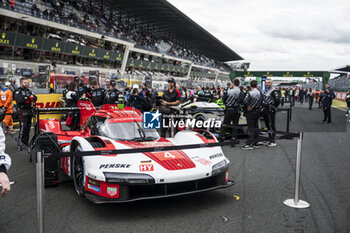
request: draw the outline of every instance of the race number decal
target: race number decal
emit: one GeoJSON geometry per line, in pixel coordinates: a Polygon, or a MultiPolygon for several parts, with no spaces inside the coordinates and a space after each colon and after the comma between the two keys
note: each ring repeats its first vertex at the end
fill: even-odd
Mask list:
{"type": "Polygon", "coordinates": [[[169,152],[165,152],[164,157],[167,158],[171,158],[175,159],[177,157],[173,155],[169,152]]]}
{"type": "Polygon", "coordinates": [[[177,170],[193,168],[196,166],[193,162],[184,152],[180,151],[161,151],[163,152],[159,152],[145,153],[145,155],[146,155],[165,168],[169,170],[177,170]]]}

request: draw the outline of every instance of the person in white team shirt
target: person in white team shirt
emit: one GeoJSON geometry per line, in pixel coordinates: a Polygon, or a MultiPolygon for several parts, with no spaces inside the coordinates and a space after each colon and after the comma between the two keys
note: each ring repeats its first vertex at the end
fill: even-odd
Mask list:
{"type": "Polygon", "coordinates": [[[5,196],[10,190],[10,182],[8,177],[7,172],[11,165],[11,159],[5,152],[5,136],[2,127],[0,127],[0,183],[2,187],[0,195],[5,196]]]}

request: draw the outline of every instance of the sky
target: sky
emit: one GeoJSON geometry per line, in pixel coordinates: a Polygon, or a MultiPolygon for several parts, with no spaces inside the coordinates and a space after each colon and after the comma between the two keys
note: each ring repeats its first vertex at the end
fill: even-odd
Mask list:
{"type": "Polygon", "coordinates": [[[245,59],[250,62],[250,70],[292,70],[311,71],[320,70],[328,71],[346,65],[350,65],[350,0],[344,0],[227,0],[167,0],[173,5],[245,59]]]}

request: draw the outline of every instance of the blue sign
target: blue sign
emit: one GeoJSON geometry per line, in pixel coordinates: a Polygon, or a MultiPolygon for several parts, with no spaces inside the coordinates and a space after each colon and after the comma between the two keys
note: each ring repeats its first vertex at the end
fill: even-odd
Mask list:
{"type": "Polygon", "coordinates": [[[100,192],[100,188],[97,187],[90,184],[88,184],[88,188],[96,192],[100,192]]]}
{"type": "Polygon", "coordinates": [[[161,112],[160,114],[158,110],[155,112],[144,112],[143,119],[143,128],[146,129],[160,129],[161,123],[161,112]]]}

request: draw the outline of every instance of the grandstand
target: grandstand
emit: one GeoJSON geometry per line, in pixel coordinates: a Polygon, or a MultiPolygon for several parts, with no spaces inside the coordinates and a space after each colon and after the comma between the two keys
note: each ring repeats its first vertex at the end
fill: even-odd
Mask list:
{"type": "Polygon", "coordinates": [[[337,75],[337,76],[329,80],[329,84],[335,91],[342,92],[346,92],[349,90],[350,86],[350,65],[346,65],[335,69],[330,72],[337,75]]]}
{"type": "Polygon", "coordinates": [[[347,92],[349,90],[350,86],[350,74],[345,74],[347,73],[343,74],[342,74],[334,78],[329,80],[329,85],[336,91],[343,92],[347,92]]]}
{"type": "MultiPolygon", "coordinates": [[[[225,62],[244,59],[237,54],[165,0],[152,0],[148,1],[134,0],[125,1],[121,0],[106,1],[98,0],[69,1],[53,0],[22,0],[16,2],[13,8],[6,2],[0,6],[0,32],[3,38],[0,43],[0,66],[10,61],[20,67],[33,69],[34,74],[39,65],[47,64],[54,65],[60,70],[70,70],[77,73],[86,72],[92,69],[97,69],[111,76],[123,77],[127,73],[135,75],[156,75],[165,78],[170,76],[177,77],[186,77],[194,80],[206,79],[210,82],[224,82],[232,70],[225,62]],[[23,65],[23,61],[29,62],[23,65]]],[[[3,72],[12,72],[8,65],[5,71],[3,72]]]]}

